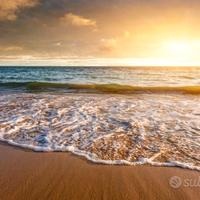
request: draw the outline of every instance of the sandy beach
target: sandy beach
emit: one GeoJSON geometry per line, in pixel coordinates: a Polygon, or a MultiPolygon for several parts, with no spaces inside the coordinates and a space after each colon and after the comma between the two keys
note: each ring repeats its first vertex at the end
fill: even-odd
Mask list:
{"type": "Polygon", "coordinates": [[[172,168],[144,166],[116,166],[100,165],[94,164],[82,158],[66,153],[37,153],[14,147],[0,143],[0,155],[1,159],[0,164],[0,194],[2,200],[45,199],[95,199],[146,199],[198,199],[200,192],[200,187],[189,187],[181,186],[177,189],[171,187],[169,183],[170,177],[177,176],[184,180],[189,179],[193,180],[198,179],[200,174],[196,171],[180,169],[181,168],[172,168]]]}
{"type": "Polygon", "coordinates": [[[200,25],[200,0],[97,0],[0,0],[0,200],[200,200],[200,25]]]}

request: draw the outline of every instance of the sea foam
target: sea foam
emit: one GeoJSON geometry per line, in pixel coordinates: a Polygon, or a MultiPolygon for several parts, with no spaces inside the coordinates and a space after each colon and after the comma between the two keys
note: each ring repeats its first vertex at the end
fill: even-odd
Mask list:
{"type": "Polygon", "coordinates": [[[172,94],[164,95],[158,94],[122,95],[84,95],[64,94],[60,95],[40,94],[10,94],[0,96],[0,140],[5,141],[12,145],[18,146],[31,149],[35,151],[68,151],[80,156],[84,156],[90,161],[103,164],[112,164],[139,165],[148,164],[156,166],[176,166],[191,169],[200,170],[200,97],[193,95],[184,95],[172,94]]]}

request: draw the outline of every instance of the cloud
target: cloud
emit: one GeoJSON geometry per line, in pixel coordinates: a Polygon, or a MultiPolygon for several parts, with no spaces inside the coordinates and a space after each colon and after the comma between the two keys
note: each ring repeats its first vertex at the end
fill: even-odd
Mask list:
{"type": "Polygon", "coordinates": [[[124,31],[123,37],[124,35],[125,38],[129,38],[131,35],[132,34],[128,31],[124,31]]]}
{"type": "Polygon", "coordinates": [[[127,41],[129,41],[130,36],[131,38],[131,32],[130,32],[126,30],[124,31],[119,35],[115,37],[107,38],[103,38],[100,40],[99,49],[101,52],[105,52],[105,53],[109,52],[113,52],[115,50],[119,47],[124,45],[127,41]]]}
{"type": "Polygon", "coordinates": [[[96,27],[96,21],[91,19],[85,18],[81,16],[70,13],[66,14],[61,18],[62,21],[67,22],[74,26],[80,27],[85,26],[96,27]]]}
{"type": "Polygon", "coordinates": [[[19,46],[10,46],[4,47],[0,46],[0,51],[9,52],[16,52],[24,50],[23,49],[23,47],[19,46]]]}
{"type": "Polygon", "coordinates": [[[106,39],[102,38],[104,39],[101,39],[100,44],[100,48],[99,46],[100,51],[105,52],[110,52],[114,50],[117,46],[118,40],[116,38],[112,38],[106,39]]]}
{"type": "Polygon", "coordinates": [[[0,0],[0,21],[4,21],[7,20],[12,21],[16,20],[19,10],[26,8],[30,8],[36,6],[39,0],[0,0]]]}

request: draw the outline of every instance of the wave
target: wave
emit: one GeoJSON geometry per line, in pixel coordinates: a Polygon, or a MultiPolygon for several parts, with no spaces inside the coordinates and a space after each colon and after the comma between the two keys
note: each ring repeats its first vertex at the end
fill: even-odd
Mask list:
{"type": "Polygon", "coordinates": [[[148,94],[136,95],[128,97],[118,95],[114,96],[104,95],[74,95],[28,94],[18,94],[0,95],[0,140],[16,146],[44,152],[49,151],[55,152],[60,151],[64,152],[68,151],[80,156],[86,157],[87,159],[96,163],[107,164],[117,164],[136,165],[149,164],[157,166],[176,166],[191,169],[200,170],[200,124],[199,120],[200,112],[199,96],[165,95],[148,94]]]}
{"type": "Polygon", "coordinates": [[[50,91],[53,90],[57,91],[61,90],[65,90],[69,92],[71,91],[81,93],[114,93],[123,94],[144,93],[179,93],[196,94],[200,94],[200,87],[199,85],[195,86],[135,86],[131,85],[111,84],[81,84],[63,83],[41,82],[10,82],[8,83],[0,83],[0,87],[13,88],[23,88],[27,90],[27,91],[36,92],[50,91]]]}
{"type": "Polygon", "coordinates": [[[60,147],[53,149],[46,147],[39,147],[31,145],[22,144],[11,141],[7,141],[1,138],[0,137],[0,141],[3,142],[7,143],[9,145],[15,146],[20,148],[27,149],[31,150],[35,152],[69,152],[73,154],[84,158],[91,162],[96,163],[94,164],[111,165],[124,165],[131,166],[146,165],[150,165],[156,167],[177,167],[190,170],[200,171],[200,167],[198,166],[196,166],[191,163],[187,163],[176,161],[160,162],[156,162],[154,161],[150,158],[142,158],[137,161],[118,160],[107,160],[99,159],[95,154],[85,151],[83,151],[73,147],[74,146],[69,146],[64,148],[60,148],[60,147]]]}

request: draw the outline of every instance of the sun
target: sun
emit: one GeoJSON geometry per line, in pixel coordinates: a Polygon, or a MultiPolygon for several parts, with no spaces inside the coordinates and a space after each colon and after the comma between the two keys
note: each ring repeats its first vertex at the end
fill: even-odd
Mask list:
{"type": "Polygon", "coordinates": [[[192,49],[189,43],[185,41],[178,41],[174,40],[176,41],[169,41],[164,44],[164,46],[166,50],[169,54],[171,54],[175,56],[180,55],[185,56],[185,55],[189,56],[189,53],[190,55],[192,49]]]}
{"type": "Polygon", "coordinates": [[[200,42],[199,40],[185,39],[163,39],[161,43],[160,44],[160,48],[158,48],[156,52],[158,56],[155,56],[155,58],[152,58],[152,63],[156,63],[156,65],[173,66],[188,66],[199,65],[198,63],[197,65],[199,58],[198,53],[200,50],[200,42]]]}

